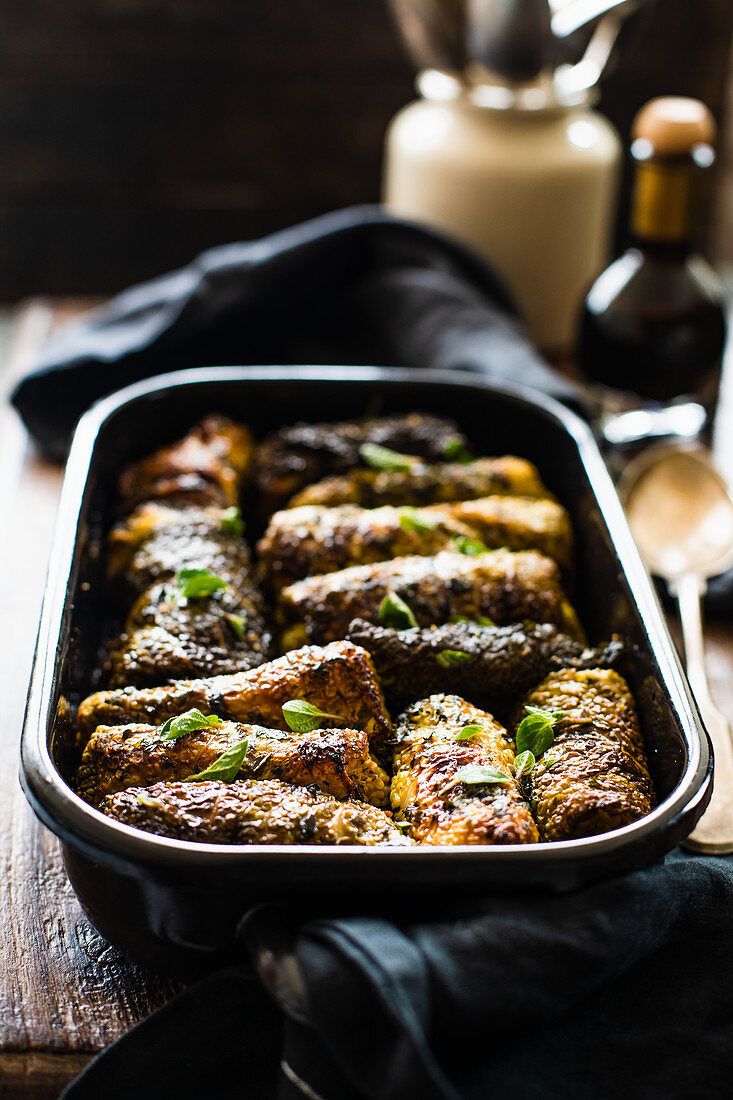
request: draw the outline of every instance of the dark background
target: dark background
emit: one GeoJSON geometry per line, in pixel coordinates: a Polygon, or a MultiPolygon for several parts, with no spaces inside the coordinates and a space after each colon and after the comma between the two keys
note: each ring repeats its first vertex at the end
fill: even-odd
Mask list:
{"type": "MultiPolygon", "coordinates": [[[[389,117],[413,96],[413,71],[386,11],[386,0],[0,0],[0,297],[8,301],[34,292],[104,293],[186,261],[195,252],[216,243],[255,236],[331,208],[378,199],[382,141],[389,117]]],[[[657,0],[655,8],[630,23],[600,104],[626,137],[633,112],[651,95],[665,93],[697,94],[721,116],[733,24],[732,0],[657,0]]]]}

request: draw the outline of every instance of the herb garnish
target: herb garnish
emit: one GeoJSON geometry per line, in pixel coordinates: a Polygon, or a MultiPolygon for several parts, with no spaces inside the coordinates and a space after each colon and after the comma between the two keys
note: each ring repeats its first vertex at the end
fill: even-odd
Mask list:
{"type": "Polygon", "coordinates": [[[481,626],[490,627],[495,627],[496,623],[490,618],[486,616],[481,616],[473,619],[469,616],[458,614],[450,616],[449,623],[474,623],[481,626]]]}
{"type": "Polygon", "coordinates": [[[159,802],[154,799],[147,796],[142,793],[136,793],[136,801],[147,808],[155,809],[159,807],[159,802]]]}
{"type": "Polygon", "coordinates": [[[359,453],[362,460],[370,467],[381,470],[390,471],[408,471],[419,459],[415,456],[402,454],[381,445],[367,442],[360,446],[359,453]]]}
{"type": "Polygon", "coordinates": [[[489,549],[482,541],[461,535],[459,535],[450,540],[455,551],[467,556],[479,556],[489,551],[489,549]]]}
{"type": "Polygon", "coordinates": [[[339,722],[344,722],[340,716],[323,711],[303,699],[297,699],[286,702],[282,707],[283,715],[290,729],[299,734],[306,734],[322,726],[319,719],[324,718],[334,719],[339,722]]]}
{"type": "Polygon", "coordinates": [[[537,760],[553,743],[555,736],[554,728],[559,721],[565,717],[565,712],[560,710],[552,710],[526,705],[527,714],[518,727],[516,735],[516,747],[519,754],[530,751],[537,760]]]}
{"type": "Polygon", "coordinates": [[[156,728],[152,740],[174,740],[188,733],[196,730],[221,725],[223,720],[215,715],[206,716],[199,710],[194,708],[182,714],[170,718],[156,728]]]}
{"type": "Polygon", "coordinates": [[[379,612],[379,618],[380,624],[386,627],[397,630],[418,627],[416,618],[410,607],[395,593],[389,590],[382,601],[379,612]]]}
{"type": "Polygon", "coordinates": [[[468,740],[473,738],[482,732],[482,727],[475,724],[469,724],[463,726],[454,739],[458,741],[468,740]]]}
{"type": "Polygon", "coordinates": [[[447,441],[444,447],[443,453],[446,460],[460,463],[465,465],[475,461],[474,457],[465,446],[460,437],[453,437],[447,441]]]}
{"type": "Polygon", "coordinates": [[[402,529],[409,533],[419,533],[432,530],[438,525],[439,519],[433,517],[426,514],[418,509],[409,507],[404,507],[400,509],[399,523],[402,529]]]}
{"type": "Polygon", "coordinates": [[[243,617],[234,613],[230,613],[225,616],[227,622],[239,639],[243,638],[245,630],[245,621],[243,617]]]}
{"type": "Polygon", "coordinates": [[[241,510],[237,506],[227,507],[222,516],[221,523],[221,530],[227,533],[241,536],[245,528],[245,524],[241,514],[241,510]]]}
{"type": "Polygon", "coordinates": [[[461,768],[453,775],[450,785],[461,783],[467,785],[496,784],[511,784],[511,777],[496,767],[479,765],[468,765],[461,768]]]}
{"type": "Polygon", "coordinates": [[[205,569],[185,568],[178,571],[175,579],[181,598],[191,598],[196,599],[210,596],[216,591],[227,587],[227,582],[216,575],[205,569]]]}
{"type": "Polygon", "coordinates": [[[199,782],[209,780],[219,780],[225,782],[232,782],[240,771],[248,750],[249,745],[248,740],[243,740],[227,750],[203,771],[187,777],[187,781],[199,782]]]}
{"type": "Polygon", "coordinates": [[[534,755],[530,750],[526,750],[515,757],[515,778],[518,779],[525,775],[529,775],[535,766],[536,760],[534,755]]]}
{"type": "Polygon", "coordinates": [[[453,668],[469,662],[473,660],[473,655],[459,651],[450,649],[446,649],[439,653],[436,657],[437,662],[444,668],[453,668]]]}

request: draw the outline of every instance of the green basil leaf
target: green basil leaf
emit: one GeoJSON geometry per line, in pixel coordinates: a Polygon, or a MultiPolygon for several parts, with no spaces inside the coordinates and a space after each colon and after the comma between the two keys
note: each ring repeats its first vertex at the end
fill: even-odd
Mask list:
{"type": "Polygon", "coordinates": [[[554,728],[557,722],[566,715],[563,711],[552,710],[526,705],[525,709],[528,713],[519,725],[516,735],[516,749],[519,754],[529,750],[537,760],[553,743],[555,736],[554,728]]]}
{"type": "Polygon", "coordinates": [[[515,757],[515,778],[519,778],[525,775],[529,775],[535,766],[536,760],[534,755],[530,750],[526,750],[515,757]]]}
{"type": "Polygon", "coordinates": [[[248,740],[243,740],[227,750],[203,771],[187,777],[187,781],[200,782],[208,780],[217,780],[225,782],[233,782],[240,771],[249,747],[248,740]]]}
{"type": "Polygon", "coordinates": [[[524,708],[528,714],[539,716],[544,718],[550,721],[554,724],[565,716],[565,712],[561,710],[550,710],[546,708],[542,708],[528,705],[524,708]]]}
{"type": "Polygon", "coordinates": [[[455,650],[447,649],[439,653],[436,657],[437,662],[444,668],[453,668],[469,662],[473,660],[474,655],[455,650]]]}
{"type": "Polygon", "coordinates": [[[325,712],[303,699],[297,699],[286,702],[282,707],[284,717],[290,729],[299,734],[305,734],[322,726],[320,719],[325,718],[333,719],[339,722],[343,722],[342,718],[336,715],[325,712]]]}
{"type": "Polygon", "coordinates": [[[480,616],[477,618],[473,619],[465,615],[455,614],[450,617],[449,622],[452,623],[474,623],[481,626],[490,627],[494,627],[497,625],[494,620],[486,616],[480,616]]]}
{"type": "Polygon", "coordinates": [[[443,453],[446,460],[463,464],[468,464],[474,461],[474,457],[465,446],[460,437],[453,437],[446,442],[443,453]]]}
{"type": "Polygon", "coordinates": [[[154,809],[159,807],[159,802],[156,800],[147,796],[143,793],[136,793],[136,801],[145,807],[148,808],[154,809]]]}
{"type": "Polygon", "coordinates": [[[462,727],[456,736],[455,740],[458,741],[469,740],[482,733],[483,731],[481,726],[473,724],[469,724],[462,727]]]}
{"type": "Polygon", "coordinates": [[[410,533],[419,533],[432,530],[438,525],[439,519],[428,515],[415,508],[404,507],[400,511],[399,523],[402,529],[410,533]]]}
{"type": "Polygon", "coordinates": [[[176,578],[176,584],[182,598],[199,598],[208,597],[218,590],[228,587],[226,581],[205,569],[187,568],[178,571],[176,578]]]}
{"type": "Polygon", "coordinates": [[[221,530],[227,533],[241,536],[245,528],[245,524],[242,518],[241,511],[238,507],[233,506],[226,509],[222,515],[221,524],[221,530]]]}
{"type": "Polygon", "coordinates": [[[222,725],[222,719],[214,715],[205,716],[200,710],[194,708],[182,714],[169,718],[155,730],[152,739],[157,740],[174,740],[188,733],[199,729],[222,725]]]}
{"type": "Polygon", "coordinates": [[[381,445],[367,442],[361,445],[359,449],[360,456],[366,465],[376,469],[390,471],[408,471],[419,459],[415,456],[401,454],[381,445]]]}
{"type": "Polygon", "coordinates": [[[230,613],[225,616],[227,622],[233,631],[240,639],[244,637],[245,627],[245,621],[243,617],[236,614],[230,613]]]}
{"type": "Polygon", "coordinates": [[[469,556],[479,556],[487,552],[489,548],[481,541],[477,539],[468,538],[467,536],[459,535],[451,540],[454,550],[462,554],[469,556]]]}
{"type": "Polygon", "coordinates": [[[411,609],[397,594],[390,590],[385,596],[380,606],[379,615],[380,624],[386,627],[397,630],[417,627],[418,623],[411,609]]]}
{"type": "Polygon", "coordinates": [[[451,785],[459,783],[467,785],[496,784],[511,784],[511,777],[496,767],[479,765],[467,765],[457,770],[451,780],[451,785]]]}

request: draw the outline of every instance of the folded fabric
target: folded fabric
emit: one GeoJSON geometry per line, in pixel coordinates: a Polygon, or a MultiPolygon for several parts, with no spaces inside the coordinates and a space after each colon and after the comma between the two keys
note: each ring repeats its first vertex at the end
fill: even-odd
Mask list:
{"type": "Polygon", "coordinates": [[[444,235],[395,219],[374,205],[338,211],[257,241],[222,246],[203,253],[187,267],[126,291],[104,306],[58,332],[11,397],[36,442],[49,456],[64,457],[78,417],[97,399],[135,381],[171,370],[210,365],[325,363],[470,369],[498,379],[517,380],[579,406],[581,400],[577,388],[549,368],[529,343],[503,286],[482,261],[444,235]]]}
{"type": "Polygon", "coordinates": [[[240,967],[218,973],[180,995],[97,1058],[63,1095],[65,1100],[159,1099],[162,1094],[190,1100],[209,1094],[220,1100],[297,1100],[485,1100],[509,1096],[530,1100],[676,1100],[728,1098],[733,1077],[733,950],[733,860],[687,856],[674,852],[662,864],[567,895],[498,896],[472,903],[458,897],[438,903],[430,922],[400,927],[383,919],[357,918],[315,921],[293,932],[291,946],[283,951],[285,915],[273,909],[257,910],[244,923],[245,937],[286,1023],[281,1054],[279,1022],[264,992],[240,967]]]}

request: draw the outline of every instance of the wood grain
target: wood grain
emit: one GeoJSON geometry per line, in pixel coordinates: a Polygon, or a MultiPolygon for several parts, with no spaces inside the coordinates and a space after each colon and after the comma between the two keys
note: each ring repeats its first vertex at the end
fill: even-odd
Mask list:
{"type": "MultiPolygon", "coordinates": [[[[5,652],[0,663],[0,907],[0,960],[0,1098],[53,1098],[90,1057],[164,1002],[179,986],[134,965],[93,930],[80,909],[65,875],[56,839],[36,822],[17,782],[18,744],[48,555],[62,478],[61,469],[39,459],[25,444],[25,435],[20,429],[12,435],[24,453],[15,465],[10,461],[8,440],[13,414],[5,408],[1,423],[6,508],[1,512],[6,536],[0,543],[3,583],[0,587],[0,618],[5,652]],[[15,469],[15,485],[7,485],[15,469]]],[[[15,332],[10,369],[16,371],[53,325],[54,313],[40,304],[25,311],[15,332]]]]}

